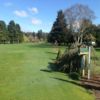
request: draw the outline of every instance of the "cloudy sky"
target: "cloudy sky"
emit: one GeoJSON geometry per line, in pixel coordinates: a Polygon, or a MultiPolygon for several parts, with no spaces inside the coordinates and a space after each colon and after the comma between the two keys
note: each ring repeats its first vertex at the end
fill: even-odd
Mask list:
{"type": "Polygon", "coordinates": [[[0,20],[3,20],[8,24],[10,20],[14,20],[15,22],[20,24],[23,31],[33,31],[37,32],[40,28],[41,29],[46,32],[49,32],[51,29],[53,22],[54,22],[57,15],[57,11],[61,9],[63,10],[67,8],[68,8],[74,4],[78,3],[87,5],[94,11],[96,16],[97,16],[96,20],[94,20],[94,23],[99,24],[100,22],[100,0],[0,0],[0,20]]]}

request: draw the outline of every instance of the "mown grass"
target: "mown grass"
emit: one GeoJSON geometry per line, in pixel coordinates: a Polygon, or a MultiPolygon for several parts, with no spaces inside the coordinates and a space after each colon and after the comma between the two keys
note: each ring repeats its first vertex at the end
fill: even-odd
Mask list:
{"type": "Polygon", "coordinates": [[[49,66],[49,62],[52,62],[52,59],[55,59],[57,51],[57,49],[50,45],[44,44],[14,44],[12,45],[8,44],[6,45],[0,45],[0,100],[94,100],[94,96],[85,89],[77,84],[75,84],[70,80],[66,74],[58,72],[52,72],[48,71],[47,67],[49,66]]]}

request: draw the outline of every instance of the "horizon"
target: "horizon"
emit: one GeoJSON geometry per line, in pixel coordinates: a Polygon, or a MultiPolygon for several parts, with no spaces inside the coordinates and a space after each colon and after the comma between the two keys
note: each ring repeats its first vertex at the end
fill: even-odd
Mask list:
{"type": "Polygon", "coordinates": [[[32,31],[36,32],[41,29],[42,29],[43,32],[50,32],[50,31],[55,20],[57,15],[57,12],[60,10],[64,10],[70,7],[75,4],[81,4],[89,6],[90,9],[94,11],[96,17],[98,17],[92,22],[97,25],[100,24],[100,18],[99,9],[100,1],[96,0],[95,1],[94,3],[94,0],[58,0],[60,1],[56,0],[53,1],[49,0],[48,1],[42,0],[43,1],[36,0],[24,1],[24,2],[20,0],[12,0],[14,1],[8,0],[0,0],[1,1],[0,6],[0,10],[1,14],[0,16],[0,20],[4,20],[6,23],[7,24],[8,24],[10,20],[14,20],[16,23],[20,24],[21,28],[22,31],[29,32],[34,32],[32,31]]]}

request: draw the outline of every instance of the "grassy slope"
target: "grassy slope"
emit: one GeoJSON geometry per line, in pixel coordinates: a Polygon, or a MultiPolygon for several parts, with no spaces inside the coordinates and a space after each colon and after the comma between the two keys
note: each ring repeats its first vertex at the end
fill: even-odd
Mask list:
{"type": "Polygon", "coordinates": [[[46,69],[49,64],[47,63],[53,60],[50,59],[56,58],[55,57],[56,55],[52,52],[55,52],[55,49],[51,47],[43,45],[24,44],[18,44],[20,45],[13,44],[15,45],[0,45],[0,100],[93,100],[93,96],[87,92],[88,91],[79,86],[69,82],[70,81],[66,75],[62,73],[56,72],[46,72],[40,70],[45,69],[46,69]]]}

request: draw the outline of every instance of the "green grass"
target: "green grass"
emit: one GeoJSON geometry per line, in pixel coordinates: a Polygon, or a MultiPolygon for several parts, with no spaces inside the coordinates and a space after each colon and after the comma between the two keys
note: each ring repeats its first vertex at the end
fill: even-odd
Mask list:
{"type": "Polygon", "coordinates": [[[98,58],[96,60],[92,60],[92,67],[94,71],[95,74],[99,74],[100,76],[100,48],[96,48],[98,49],[95,49],[94,53],[91,54],[95,56],[94,57],[98,58]]]}
{"type": "Polygon", "coordinates": [[[56,56],[56,49],[51,46],[43,44],[14,44],[12,45],[9,44],[5,45],[0,45],[0,100],[94,100],[94,96],[85,89],[80,86],[77,85],[72,82],[71,81],[64,73],[54,72],[45,71],[49,65],[49,62],[52,62],[52,58],[53,60],[56,56]]]}

